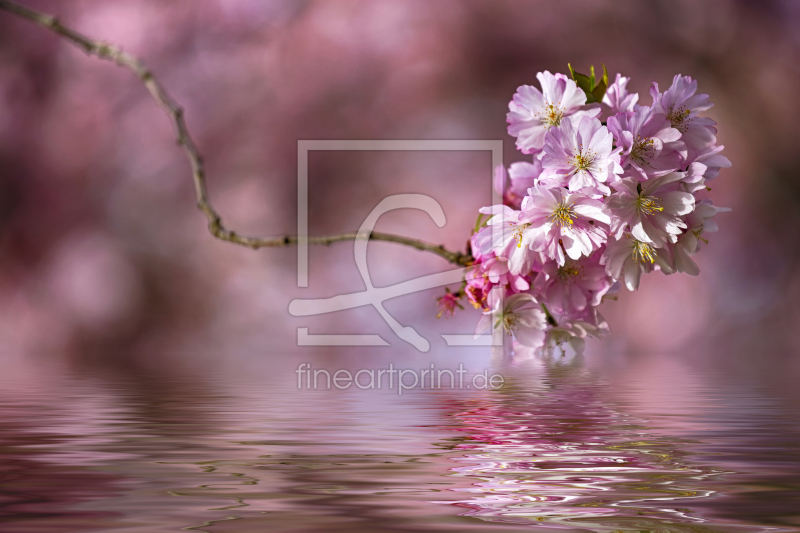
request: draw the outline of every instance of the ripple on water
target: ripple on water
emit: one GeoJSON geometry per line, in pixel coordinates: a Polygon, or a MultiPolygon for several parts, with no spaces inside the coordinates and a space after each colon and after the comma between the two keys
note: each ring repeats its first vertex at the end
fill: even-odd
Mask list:
{"type": "Polygon", "coordinates": [[[762,390],[696,379],[689,385],[673,380],[662,391],[655,385],[631,382],[623,390],[580,362],[536,361],[504,371],[507,385],[500,391],[417,391],[401,398],[376,391],[298,391],[287,386],[250,386],[239,377],[124,378],[64,376],[0,392],[0,473],[0,529],[5,532],[118,531],[395,531],[483,531],[550,528],[589,531],[798,531],[800,453],[795,414],[762,390]],[[657,406],[652,399],[675,398],[657,406]]]}

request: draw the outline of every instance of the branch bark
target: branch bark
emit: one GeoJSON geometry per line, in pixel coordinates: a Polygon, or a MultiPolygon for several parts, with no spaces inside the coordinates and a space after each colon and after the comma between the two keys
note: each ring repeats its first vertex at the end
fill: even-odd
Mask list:
{"type": "MultiPolygon", "coordinates": [[[[297,244],[300,238],[293,235],[270,237],[252,237],[239,234],[225,227],[219,213],[212,207],[208,194],[203,159],[186,125],[183,108],[173,99],[153,74],[137,57],[110,43],[93,40],[65,26],[54,16],[35,11],[6,0],[0,0],[0,9],[26,19],[57,34],[90,55],[113,62],[135,74],[146,88],[159,107],[167,114],[177,132],[177,142],[183,149],[190,164],[198,208],[207,218],[209,232],[217,239],[255,249],[267,247],[284,247],[297,244]]],[[[368,238],[372,240],[391,242],[434,253],[459,266],[467,266],[473,262],[472,254],[449,250],[442,246],[411,238],[390,234],[372,232],[368,238]]],[[[307,239],[308,244],[323,245],[364,238],[363,234],[349,232],[335,235],[311,237],[307,239]]]]}

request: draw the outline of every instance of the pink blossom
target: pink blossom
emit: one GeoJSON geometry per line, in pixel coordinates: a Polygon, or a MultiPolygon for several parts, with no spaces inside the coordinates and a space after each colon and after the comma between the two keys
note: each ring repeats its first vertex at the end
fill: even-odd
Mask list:
{"type": "Polygon", "coordinates": [[[490,259],[480,265],[481,272],[485,274],[493,285],[501,285],[507,287],[510,292],[517,293],[525,291],[530,288],[529,282],[519,275],[511,273],[509,267],[509,260],[504,257],[496,257],[490,259]]]}
{"type": "Polygon", "coordinates": [[[638,289],[642,272],[651,272],[656,266],[666,274],[672,274],[671,260],[666,248],[655,249],[651,244],[637,240],[629,234],[625,234],[620,240],[611,240],[607,243],[605,251],[600,263],[605,265],[606,271],[612,278],[623,281],[628,290],[633,291],[638,289]]]}
{"type": "Polygon", "coordinates": [[[492,300],[490,310],[484,312],[476,328],[475,337],[495,327],[502,326],[507,334],[512,335],[514,339],[524,346],[535,348],[541,347],[544,342],[547,323],[546,315],[540,307],[536,299],[530,293],[520,293],[502,299],[498,298],[492,300]]]}
{"type": "Polygon", "coordinates": [[[569,346],[577,354],[582,354],[585,348],[585,339],[570,328],[557,326],[548,329],[546,333],[541,352],[545,356],[552,356],[556,348],[560,348],[563,354],[565,351],[564,345],[569,346]]]}
{"type": "Polygon", "coordinates": [[[640,181],[666,174],[679,169],[685,155],[685,148],[679,141],[681,134],[677,129],[671,127],[670,121],[664,114],[654,112],[651,107],[641,106],[630,116],[620,113],[608,119],[608,128],[614,136],[617,147],[621,148],[621,164],[623,168],[632,167],[640,174],[640,181]]]}
{"type": "MultiPolygon", "coordinates": [[[[653,106],[639,106],[637,94],[628,92],[629,79],[619,74],[604,94],[603,107],[613,114],[604,126],[598,118],[600,104],[586,105],[586,95],[564,75],[544,72],[537,75],[543,90],[522,85],[508,108],[509,133],[517,137],[517,147],[533,156],[532,162],[518,162],[495,170],[494,185],[503,197],[503,203],[479,210],[490,217],[486,226],[475,233],[470,242],[475,262],[467,271],[464,289],[458,293],[484,312],[476,333],[501,327],[512,336],[517,350],[548,355],[558,348],[583,352],[586,337],[599,337],[610,330],[597,309],[604,299],[624,286],[631,291],[638,290],[642,274],[651,272],[699,274],[699,268],[692,258],[705,241],[703,234],[717,230],[713,217],[723,210],[696,195],[712,190],[705,185],[731,164],[716,144],[716,123],[699,115],[711,107],[707,95],[697,95],[697,83],[688,77],[676,76],[671,87],[662,94],[655,83],[652,87],[653,106]]],[[[441,314],[452,314],[459,300],[449,293],[440,299],[441,314]]]]}
{"type": "Polygon", "coordinates": [[[731,167],[731,161],[720,153],[724,148],[724,146],[709,146],[700,151],[693,160],[695,162],[704,164],[707,168],[704,176],[707,182],[713,179],[718,175],[721,168],[727,168],[731,167]]]}
{"type": "Polygon", "coordinates": [[[469,243],[471,253],[476,263],[480,263],[494,256],[494,252],[490,249],[481,249],[484,244],[481,232],[485,232],[486,228],[484,227],[477,232],[472,234],[469,243]]]}
{"type": "Polygon", "coordinates": [[[561,318],[556,326],[548,329],[545,336],[544,344],[541,350],[543,355],[547,356],[552,355],[555,348],[559,347],[563,351],[564,345],[568,345],[577,354],[582,354],[585,346],[585,338],[590,337],[599,338],[610,331],[605,320],[595,307],[588,307],[576,317],[568,318],[561,318]]]}
{"type": "Polygon", "coordinates": [[[685,273],[692,276],[697,276],[700,272],[699,266],[695,262],[690,256],[693,254],[697,246],[697,237],[692,231],[688,231],[679,237],[676,243],[670,247],[672,262],[672,267],[676,272],[685,273]]]}
{"type": "Polygon", "coordinates": [[[455,313],[455,308],[464,309],[459,302],[461,296],[460,294],[452,293],[446,287],[446,294],[436,299],[438,302],[438,309],[437,318],[441,318],[443,315],[446,319],[452,317],[455,313]]]}
{"type": "Polygon", "coordinates": [[[494,180],[494,186],[496,191],[502,196],[504,204],[514,209],[519,209],[522,201],[528,189],[533,186],[536,180],[540,175],[542,171],[541,161],[535,158],[532,163],[522,161],[511,164],[507,171],[503,166],[499,166],[495,169],[494,180]]]}
{"type": "Polygon", "coordinates": [[[509,261],[506,257],[490,257],[483,262],[472,266],[465,276],[466,284],[465,290],[467,297],[475,308],[486,308],[486,299],[493,286],[503,286],[506,292],[512,294],[527,291],[530,287],[529,282],[522,276],[510,273],[508,265],[509,261]]]}
{"type": "Polygon", "coordinates": [[[493,286],[487,274],[481,271],[480,264],[476,264],[468,269],[465,277],[466,285],[464,291],[470,303],[477,309],[488,309],[487,299],[490,291],[493,286]]]}
{"type": "Polygon", "coordinates": [[[681,180],[681,190],[688,192],[693,194],[706,189],[705,181],[706,181],[707,166],[699,162],[695,162],[690,164],[686,172],[683,173],[683,177],[681,180]]]}
{"type": "Polygon", "coordinates": [[[584,255],[588,256],[605,242],[610,219],[603,211],[602,202],[594,200],[583,194],[575,192],[570,192],[559,187],[550,189],[540,183],[529,190],[529,196],[523,201],[522,210],[519,215],[520,231],[519,245],[544,254],[548,258],[555,260],[559,266],[564,265],[566,255],[575,260],[584,255]]]}
{"type": "Polygon", "coordinates": [[[623,113],[632,113],[635,109],[639,96],[637,93],[629,93],[627,90],[627,84],[631,78],[624,77],[617,73],[615,81],[608,87],[603,99],[603,103],[610,108],[612,114],[623,113]]]}
{"type": "Polygon", "coordinates": [[[541,151],[545,140],[545,133],[553,126],[559,126],[566,117],[597,116],[601,110],[599,106],[586,106],[586,95],[574,81],[561,75],[554,75],[547,71],[536,74],[543,91],[528,85],[519,86],[510,103],[507,118],[509,135],[517,137],[517,146],[523,153],[533,154],[541,151]]]}
{"type": "Polygon", "coordinates": [[[682,140],[688,147],[697,152],[716,143],[716,122],[709,118],[698,115],[713,106],[707,94],[696,94],[698,83],[690,77],[678,74],[674,78],[672,86],[663,93],[659,92],[658,84],[654,82],[650,90],[653,101],[652,105],[654,112],[664,114],[670,120],[672,127],[680,131],[682,140]]]}
{"type": "MultiPolygon", "coordinates": [[[[730,208],[714,206],[710,199],[706,199],[697,203],[696,209],[686,216],[686,220],[688,227],[688,231],[695,233],[697,237],[705,233],[718,232],[718,226],[716,221],[711,219],[718,213],[731,211],[730,208]]],[[[698,248],[701,246],[698,242],[698,248]]]]}
{"type": "Polygon", "coordinates": [[[615,185],[617,192],[608,198],[606,205],[611,214],[611,231],[618,240],[625,231],[630,231],[634,238],[661,248],[668,242],[675,242],[686,225],[680,217],[689,213],[694,209],[695,199],[691,193],[678,190],[678,183],[684,177],[684,173],[675,172],[649,180],[640,184],[635,176],[620,179],[615,185]]]}
{"type": "Polygon", "coordinates": [[[672,266],[675,271],[695,276],[699,274],[700,270],[696,263],[690,257],[701,248],[703,239],[701,235],[705,233],[716,232],[719,228],[713,218],[717,213],[730,211],[731,209],[713,206],[711,200],[707,199],[697,203],[695,210],[686,216],[687,229],[670,248],[672,255],[672,266]]]}
{"type": "Polygon", "coordinates": [[[597,251],[589,257],[583,257],[576,261],[568,259],[562,267],[552,262],[545,264],[534,280],[533,286],[550,308],[556,313],[574,315],[584,310],[589,306],[596,306],[600,304],[603,296],[610,288],[613,282],[600,263],[601,251],[597,251]]]}
{"type": "Polygon", "coordinates": [[[550,186],[567,186],[570,191],[579,191],[596,199],[611,192],[605,183],[616,174],[621,173],[619,149],[613,149],[613,136],[596,117],[582,117],[576,126],[572,121],[563,121],[560,126],[552,128],[546,134],[542,161],[543,173],[540,180],[550,186]]]}
{"type": "Polygon", "coordinates": [[[527,274],[532,270],[536,257],[529,249],[522,244],[524,234],[530,226],[528,222],[519,220],[521,212],[504,205],[497,205],[482,208],[478,211],[484,214],[494,215],[487,221],[487,226],[481,229],[472,240],[474,248],[483,261],[492,256],[507,258],[510,271],[514,274],[527,274]]]}

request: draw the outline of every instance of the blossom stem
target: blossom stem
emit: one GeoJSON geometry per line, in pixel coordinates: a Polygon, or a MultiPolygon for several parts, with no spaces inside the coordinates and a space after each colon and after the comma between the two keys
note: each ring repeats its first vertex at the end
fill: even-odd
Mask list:
{"type": "MultiPolygon", "coordinates": [[[[27,8],[6,0],[0,0],[0,9],[26,19],[55,33],[81,49],[88,55],[113,62],[136,75],[159,107],[167,114],[177,133],[177,144],[182,147],[189,161],[195,189],[197,207],[208,219],[208,229],[212,236],[220,240],[254,249],[266,247],[285,247],[296,244],[301,240],[298,236],[291,235],[268,237],[252,237],[240,235],[224,226],[220,215],[211,205],[206,184],[206,175],[203,159],[188,129],[184,116],[184,110],[172,97],[154,75],[139,58],[112,44],[91,39],[61,23],[56,17],[27,8]]],[[[378,241],[392,242],[436,254],[451,263],[461,266],[469,266],[474,260],[470,253],[449,250],[444,247],[419,240],[391,234],[372,232],[367,238],[378,241]]],[[[307,244],[322,245],[365,238],[356,231],[328,236],[308,237],[307,244]]]]}
{"type": "Polygon", "coordinates": [[[540,303],[540,305],[545,314],[547,322],[552,326],[555,327],[557,326],[557,322],[546,305],[545,303],[540,303]]]}

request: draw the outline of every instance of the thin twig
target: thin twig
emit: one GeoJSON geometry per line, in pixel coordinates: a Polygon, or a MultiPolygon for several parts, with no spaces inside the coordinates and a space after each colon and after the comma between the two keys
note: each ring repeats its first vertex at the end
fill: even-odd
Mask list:
{"type": "MultiPolygon", "coordinates": [[[[44,27],[64,38],[87,53],[112,62],[131,71],[140,79],[155,101],[169,117],[177,132],[177,142],[184,150],[190,163],[196,196],[197,206],[206,216],[210,233],[218,239],[254,249],[265,247],[281,247],[297,244],[299,240],[298,236],[289,235],[273,237],[250,237],[241,235],[225,227],[219,214],[211,205],[208,195],[205,170],[202,158],[191,136],[185,121],[183,108],[172,98],[153,74],[137,57],[112,44],[93,40],[61,24],[56,17],[35,11],[6,0],[0,0],[0,8],[44,27]]],[[[470,254],[448,250],[442,246],[391,234],[372,232],[368,239],[396,243],[437,254],[453,264],[464,266],[469,265],[473,260],[470,254]]],[[[364,237],[356,231],[336,235],[313,237],[307,239],[308,244],[327,245],[337,242],[353,240],[364,237]]]]}

